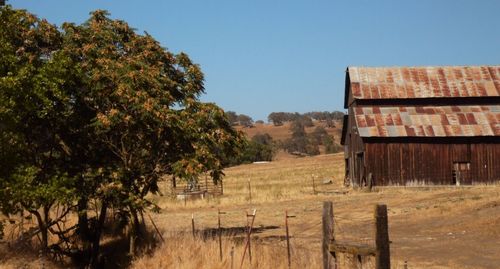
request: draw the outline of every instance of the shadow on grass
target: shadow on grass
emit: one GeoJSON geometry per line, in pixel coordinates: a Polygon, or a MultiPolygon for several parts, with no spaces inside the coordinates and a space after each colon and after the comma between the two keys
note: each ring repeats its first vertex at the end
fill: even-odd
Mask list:
{"type": "MultiPolygon", "coordinates": [[[[221,227],[220,231],[223,237],[224,236],[236,237],[241,236],[246,236],[247,232],[247,227],[243,226],[239,226],[241,227],[221,227]]],[[[200,231],[199,230],[199,235],[204,239],[211,239],[216,238],[219,234],[219,229],[217,228],[207,228],[200,231]]],[[[253,227],[252,230],[252,234],[258,234],[268,230],[279,229],[280,227],[278,226],[271,225],[267,226],[261,226],[253,227]]]]}

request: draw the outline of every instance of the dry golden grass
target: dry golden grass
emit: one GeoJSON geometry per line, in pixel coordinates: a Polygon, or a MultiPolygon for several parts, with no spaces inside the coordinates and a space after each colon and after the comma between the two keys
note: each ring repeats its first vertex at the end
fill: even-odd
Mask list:
{"type": "MultiPolygon", "coordinates": [[[[223,258],[221,262],[218,241],[214,239],[205,239],[199,238],[193,239],[192,235],[174,235],[166,238],[167,243],[162,245],[150,256],[144,256],[134,261],[132,268],[137,269],[146,268],[150,269],[171,268],[175,269],[194,268],[240,268],[243,252],[245,246],[241,239],[225,238],[222,243],[223,249],[223,258]]],[[[250,265],[247,251],[243,264],[243,268],[288,268],[286,247],[282,244],[267,244],[253,242],[252,249],[252,261],[250,265]]],[[[320,268],[318,252],[306,249],[293,248],[291,264],[293,268],[320,268]]]]}
{"type": "MultiPolygon", "coordinates": [[[[215,199],[184,202],[162,197],[155,197],[164,211],[153,218],[163,231],[184,233],[191,231],[191,214],[195,215],[197,231],[213,230],[217,224],[217,209],[227,212],[222,217],[222,226],[226,229],[243,229],[246,223],[245,212],[257,209],[255,224],[257,232],[253,237],[255,247],[274,245],[284,246],[284,210],[297,217],[290,220],[291,247],[304,249],[309,253],[320,253],[322,201],[334,201],[336,239],[373,245],[373,206],[377,203],[384,203],[388,205],[393,268],[403,268],[404,261],[408,261],[409,268],[498,268],[500,248],[497,244],[500,240],[500,186],[490,186],[425,188],[380,188],[370,193],[363,190],[343,189],[343,154],[336,154],[312,157],[287,159],[265,164],[250,164],[226,169],[224,196],[215,199]],[[342,192],[313,194],[311,175],[315,175],[318,190],[337,191],[342,192]],[[319,182],[328,178],[332,179],[334,184],[324,185],[319,182]],[[248,179],[251,183],[252,197],[250,202],[248,192],[248,179]]],[[[198,243],[206,244],[202,251],[211,253],[198,259],[208,262],[207,257],[212,260],[214,268],[231,268],[217,262],[217,249],[212,241],[198,243]]],[[[195,256],[190,259],[188,264],[172,262],[172,268],[197,268],[195,256]]],[[[177,251],[175,245],[168,242],[163,248],[168,248],[170,257],[186,255],[181,251],[177,251]]],[[[311,264],[319,264],[320,256],[312,254],[307,256],[311,264]]],[[[141,258],[143,263],[158,256],[141,258]]],[[[317,268],[318,266],[307,266],[303,268],[317,268]]]]}
{"type": "MultiPolygon", "coordinates": [[[[154,199],[161,208],[169,209],[182,208],[200,208],[217,206],[236,205],[243,205],[282,201],[287,201],[315,197],[312,186],[314,177],[315,183],[319,190],[325,191],[339,189],[343,189],[343,177],[342,154],[334,154],[332,155],[321,155],[314,157],[292,158],[276,162],[243,165],[226,169],[224,181],[224,195],[206,200],[189,201],[185,204],[177,200],[173,197],[168,198],[164,197],[155,197],[154,199]],[[326,185],[321,185],[321,181],[328,180],[332,180],[332,184],[326,185]],[[249,188],[251,191],[251,201],[250,196],[249,188]]],[[[169,187],[165,181],[161,188],[167,193],[169,187]]]]}
{"type": "MultiPolygon", "coordinates": [[[[336,240],[373,244],[373,206],[378,203],[388,204],[392,268],[403,268],[404,261],[408,261],[408,268],[498,268],[500,261],[500,186],[447,187],[435,188],[379,188],[371,192],[343,188],[343,154],[300,158],[290,158],[265,164],[250,164],[226,169],[224,196],[203,200],[183,202],[164,196],[153,197],[163,210],[160,214],[154,214],[153,218],[167,241],[151,254],[137,258],[132,264],[132,268],[230,268],[230,247],[235,246],[234,268],[238,268],[241,260],[243,236],[247,220],[245,213],[257,209],[252,240],[252,250],[254,254],[253,268],[286,268],[285,229],[285,211],[297,217],[289,219],[292,251],[292,268],[320,268],[321,214],[323,201],[334,201],[336,240]],[[217,223],[217,213],[219,209],[225,213],[221,218],[224,233],[223,240],[224,261],[220,262],[217,241],[213,236],[217,223]],[[191,234],[191,215],[194,214],[196,230],[205,240],[193,240],[191,234]],[[330,192],[314,194],[312,188],[312,174],[316,178],[317,190],[330,192]],[[319,182],[327,178],[333,180],[332,184],[324,185],[319,182]],[[251,202],[248,193],[248,179],[251,183],[252,197],[251,202]]],[[[21,261],[13,259],[0,261],[0,267],[10,263],[9,268],[17,268],[21,261]]],[[[348,267],[349,259],[344,257],[340,264],[348,267]]],[[[39,268],[35,257],[34,266],[24,268],[39,268]]]]}

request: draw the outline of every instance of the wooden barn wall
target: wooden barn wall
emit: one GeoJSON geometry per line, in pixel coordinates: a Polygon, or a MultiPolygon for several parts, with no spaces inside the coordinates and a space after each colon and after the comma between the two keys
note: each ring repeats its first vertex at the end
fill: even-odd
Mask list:
{"type": "Polygon", "coordinates": [[[459,143],[461,141],[450,143],[436,141],[430,142],[415,142],[399,141],[387,142],[375,141],[368,142],[364,140],[366,174],[372,173],[374,185],[446,185],[453,184],[453,166],[454,162],[470,163],[467,173],[462,179],[461,184],[465,185],[472,184],[486,184],[500,181],[500,141],[492,142],[486,142],[476,141],[459,143]]]}
{"type": "Polygon", "coordinates": [[[356,127],[354,123],[354,114],[351,107],[348,114],[348,123],[344,148],[344,154],[348,167],[347,177],[351,184],[358,185],[360,180],[360,177],[363,176],[364,169],[359,164],[356,160],[356,155],[359,153],[364,152],[364,148],[363,141],[359,135],[357,131],[356,127]]]}

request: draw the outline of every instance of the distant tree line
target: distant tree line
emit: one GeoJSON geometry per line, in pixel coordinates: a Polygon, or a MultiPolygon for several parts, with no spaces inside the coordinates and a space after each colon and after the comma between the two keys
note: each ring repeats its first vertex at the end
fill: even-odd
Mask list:
{"type": "Polygon", "coordinates": [[[305,125],[305,127],[312,127],[312,120],[323,121],[327,122],[327,127],[334,127],[334,121],[342,120],[344,113],[339,111],[328,112],[327,110],[323,112],[309,112],[301,114],[296,112],[292,113],[293,112],[273,112],[268,115],[268,121],[273,123],[276,126],[280,126],[287,122],[293,122],[298,120],[302,121],[305,125]]]}
{"type": "Polygon", "coordinates": [[[235,158],[228,160],[229,165],[236,165],[261,161],[272,161],[275,155],[278,148],[277,145],[270,135],[266,133],[262,134],[258,133],[250,139],[248,139],[242,148],[239,155],[235,158]]]}
{"type": "Polygon", "coordinates": [[[338,152],[342,149],[340,145],[336,144],[333,137],[328,134],[324,127],[318,126],[314,129],[312,133],[306,134],[304,122],[300,120],[294,120],[289,128],[292,133],[292,137],[284,141],[281,146],[284,150],[292,154],[297,155],[316,155],[320,154],[319,146],[324,146],[325,150],[325,153],[334,153],[338,152]]]}
{"type": "Polygon", "coordinates": [[[239,125],[246,127],[253,127],[254,122],[252,118],[250,116],[243,114],[237,114],[236,112],[232,111],[226,111],[225,113],[227,118],[229,122],[232,126],[239,125]]]}
{"type": "MultiPolygon", "coordinates": [[[[274,141],[268,133],[258,134],[246,141],[240,153],[237,157],[226,161],[230,165],[235,165],[260,161],[272,161],[278,149],[282,149],[291,154],[298,155],[316,155],[320,154],[320,148],[322,145],[326,154],[340,152],[343,148],[335,142],[334,137],[328,134],[325,128],[330,128],[335,127],[334,121],[342,120],[344,113],[339,111],[329,112],[308,112],[306,113],[274,112],[268,115],[268,120],[276,126],[282,125],[286,122],[291,122],[290,127],[291,137],[283,141],[274,141]],[[314,130],[308,134],[304,128],[315,126],[314,121],[326,122],[325,127],[321,126],[316,126],[314,130]]],[[[250,116],[239,114],[233,111],[224,112],[228,121],[232,126],[239,125],[247,127],[252,127],[254,123],[250,116]]],[[[255,123],[264,123],[260,120],[255,123]]]]}
{"type": "Polygon", "coordinates": [[[320,126],[316,126],[311,133],[307,133],[305,129],[308,125],[308,121],[301,117],[292,122],[290,126],[291,137],[283,141],[274,141],[270,134],[264,133],[259,133],[244,142],[239,154],[235,157],[227,160],[226,163],[231,166],[260,161],[272,161],[279,149],[283,150],[293,155],[302,156],[311,156],[321,154],[320,147],[324,147],[324,153],[328,154],[340,152],[343,148],[336,143],[334,137],[328,133],[324,127],[320,126]]]}

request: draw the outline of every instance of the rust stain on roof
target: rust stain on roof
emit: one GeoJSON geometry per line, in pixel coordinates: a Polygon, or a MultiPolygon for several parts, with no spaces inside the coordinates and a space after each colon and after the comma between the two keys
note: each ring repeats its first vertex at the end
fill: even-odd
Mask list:
{"type": "Polygon", "coordinates": [[[500,96],[500,66],[475,66],[471,67],[467,66],[459,67],[447,66],[449,67],[348,67],[352,94],[354,99],[385,99],[430,98],[463,97],[496,97],[500,96]]]}
{"type": "Polygon", "coordinates": [[[485,105],[481,106],[467,105],[462,106],[451,106],[427,107],[409,106],[381,107],[377,106],[363,107],[363,109],[355,109],[355,119],[359,132],[362,137],[405,137],[409,136],[426,137],[491,136],[500,136],[500,105],[485,105]]]}

